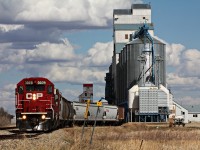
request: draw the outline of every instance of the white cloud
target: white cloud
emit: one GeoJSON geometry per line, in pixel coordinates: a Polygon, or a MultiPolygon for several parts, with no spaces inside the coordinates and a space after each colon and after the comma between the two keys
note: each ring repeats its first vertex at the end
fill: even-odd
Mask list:
{"type": "Polygon", "coordinates": [[[6,84],[3,88],[3,90],[10,91],[14,91],[16,86],[15,84],[6,84]]]}
{"type": "Polygon", "coordinates": [[[73,22],[78,22],[85,25],[106,26],[108,25],[108,23],[112,18],[112,12],[114,8],[130,8],[132,2],[135,3],[142,3],[142,0],[133,0],[135,1],[127,0],[103,0],[99,1],[89,0],[76,0],[70,1],[62,0],[56,1],[58,0],[44,0],[40,1],[36,0],[29,0],[13,1],[9,1],[9,2],[1,0],[1,4],[5,7],[0,7],[0,19],[6,21],[10,20],[18,22],[24,22],[31,21],[29,22],[36,21],[34,22],[41,21],[52,21],[73,22]]]}
{"type": "Polygon", "coordinates": [[[98,85],[94,85],[94,95],[97,98],[93,100],[96,100],[96,101],[99,100],[101,97],[105,97],[105,85],[100,85],[98,86],[98,85]],[[98,98],[98,99],[97,99],[98,98]]]}
{"type": "Polygon", "coordinates": [[[41,21],[48,21],[52,20],[63,21],[67,21],[84,20],[88,17],[88,13],[86,7],[88,1],[83,1],[77,0],[71,1],[59,0],[61,1],[51,0],[45,0],[41,1],[33,0],[28,0],[30,1],[23,0],[22,2],[24,9],[16,15],[16,20],[41,21]]]}
{"type": "MultiPolygon", "coordinates": [[[[94,97],[102,97],[104,94],[104,87],[98,84],[105,85],[104,77],[108,69],[107,64],[109,67],[112,58],[113,46],[112,42],[104,43],[97,43],[92,46],[85,55],[75,54],[74,48],[71,44],[67,39],[63,39],[63,42],[58,43],[44,42],[38,44],[32,49],[13,49],[13,43],[2,43],[0,46],[1,55],[0,53],[0,71],[3,72],[11,70],[14,68],[23,74],[22,78],[26,76],[43,76],[48,78],[54,82],[60,82],[68,84],[78,84],[78,85],[76,90],[69,90],[60,91],[68,97],[71,101],[73,97],[75,97],[80,94],[80,90],[77,89],[81,89],[83,83],[94,83],[95,86],[100,87],[95,92],[94,97]]],[[[14,85],[8,85],[3,87],[0,95],[2,102],[2,106],[9,109],[14,109],[14,85]]],[[[6,30],[7,32],[14,31],[10,29],[11,30],[6,30]]]]}
{"type": "Polygon", "coordinates": [[[9,84],[5,85],[1,88],[0,97],[1,106],[0,107],[2,107],[7,111],[12,114],[16,113],[15,112],[15,84],[9,84]]]}
{"type": "Polygon", "coordinates": [[[84,58],[83,63],[84,61],[84,64],[93,66],[97,66],[101,65],[100,66],[104,65],[109,66],[111,62],[113,53],[113,42],[110,42],[106,43],[96,43],[92,48],[88,50],[88,55],[84,58]]]}
{"type": "MultiPolygon", "coordinates": [[[[113,8],[126,8],[130,9],[131,3],[142,3],[142,0],[103,0],[99,1],[91,0],[76,0],[72,1],[60,0],[44,0],[40,1],[36,0],[30,0],[10,1],[0,0],[0,32],[1,42],[10,41],[15,43],[1,43],[0,48],[0,72],[2,73],[9,70],[18,69],[21,74],[31,76],[42,76],[47,77],[54,82],[62,82],[78,84],[87,83],[85,82],[105,84],[104,78],[110,64],[112,58],[113,46],[112,42],[104,43],[96,43],[86,53],[82,55],[75,53],[74,47],[70,44],[68,40],[59,43],[60,37],[65,35],[64,30],[70,30],[75,28],[82,29],[86,26],[104,27],[109,25],[112,21],[113,8]],[[27,45],[36,45],[35,47],[27,48],[22,48],[18,45],[24,45],[28,47],[27,45]],[[20,47],[16,49],[16,44],[20,47]]],[[[174,72],[168,74],[168,84],[177,88],[176,90],[188,92],[188,96],[194,90],[200,90],[199,84],[200,86],[199,76],[200,72],[198,68],[199,60],[199,50],[188,50],[181,44],[172,44],[166,43],[166,49],[167,63],[168,67],[172,67],[174,72]]],[[[14,97],[12,85],[9,85],[2,88],[1,99],[14,97]]],[[[104,86],[96,88],[95,94],[100,97],[104,94],[104,86]]],[[[79,93],[72,90],[66,90],[65,93],[73,97],[79,93]]]]}
{"type": "Polygon", "coordinates": [[[186,96],[182,96],[184,97],[181,97],[177,99],[174,100],[177,101],[179,104],[184,105],[199,105],[200,104],[200,100],[199,97],[186,96]]]}
{"type": "Polygon", "coordinates": [[[60,66],[56,64],[54,65],[53,65],[49,71],[45,73],[47,77],[48,78],[54,81],[60,82],[77,83],[79,84],[84,83],[102,83],[104,82],[105,72],[107,71],[102,71],[97,69],[87,68],[69,67],[60,67],[60,66]]]}
{"type": "Polygon", "coordinates": [[[24,27],[24,25],[19,25],[15,24],[17,25],[13,24],[14,25],[6,24],[0,24],[0,31],[5,32],[7,32],[15,30],[23,29],[24,27]]]}
{"type": "Polygon", "coordinates": [[[169,85],[183,87],[188,87],[193,88],[191,87],[196,87],[200,88],[200,79],[197,77],[182,77],[175,73],[168,73],[167,76],[167,80],[169,85]]]}
{"type": "Polygon", "coordinates": [[[172,66],[175,67],[179,65],[180,65],[180,61],[181,57],[182,54],[185,49],[184,45],[180,44],[173,43],[171,44],[160,38],[156,36],[153,36],[153,37],[162,42],[166,45],[166,62],[168,66],[172,66]]]}
{"type": "Polygon", "coordinates": [[[97,83],[104,83],[104,78],[109,66],[111,61],[112,51],[112,42],[104,43],[96,43],[92,48],[88,50],[88,52],[86,56],[75,53],[73,48],[66,38],[63,42],[59,43],[52,43],[46,42],[39,44],[32,50],[16,50],[10,48],[12,44],[8,43],[2,45],[1,49],[0,59],[1,57],[0,64],[1,62],[0,69],[2,71],[8,70],[14,68],[19,71],[31,76],[43,76],[47,77],[51,80],[54,81],[74,83],[82,83],[86,82],[97,83]]]}
{"type": "Polygon", "coordinates": [[[200,86],[200,69],[199,71],[198,66],[200,63],[200,51],[196,49],[186,49],[184,45],[175,43],[170,44],[163,40],[157,37],[154,37],[157,39],[161,41],[166,44],[166,61],[168,73],[167,74],[167,81],[168,87],[174,95],[175,100],[183,104],[200,104],[199,100],[199,96],[200,86]]]}
{"type": "Polygon", "coordinates": [[[19,65],[24,63],[25,62],[26,50],[18,50],[12,49],[12,43],[1,43],[0,48],[0,72],[6,71],[10,69],[14,66],[17,67],[19,65]]]}
{"type": "MultiPolygon", "coordinates": [[[[79,95],[82,94],[83,90],[82,88],[83,86],[82,84],[78,84],[76,85],[71,85],[70,88],[68,88],[62,89],[62,95],[66,98],[71,101],[79,101],[79,95]]],[[[104,85],[94,84],[93,85],[93,100],[96,101],[100,99],[102,97],[104,97],[105,87],[104,85]]],[[[86,83],[85,81],[84,83],[86,83]]]]}
{"type": "Polygon", "coordinates": [[[49,70],[46,77],[50,78],[55,81],[63,81],[71,83],[85,83],[83,82],[90,83],[105,83],[104,78],[109,66],[111,62],[113,49],[113,45],[111,41],[107,43],[96,43],[92,48],[88,50],[88,52],[86,56],[76,57],[79,58],[75,60],[71,60],[69,65],[69,62],[65,63],[65,62],[54,64],[49,70]],[[101,66],[106,67],[105,69],[103,68],[102,70],[101,66]],[[70,64],[74,64],[72,65],[70,67],[70,64]]]}
{"type": "Polygon", "coordinates": [[[27,53],[27,60],[30,61],[41,61],[39,62],[46,61],[54,61],[52,60],[61,61],[68,61],[76,58],[73,47],[72,46],[67,39],[64,39],[62,43],[52,43],[46,42],[36,45],[36,48],[32,50],[28,50],[27,53]]]}
{"type": "Polygon", "coordinates": [[[196,49],[190,49],[186,50],[183,54],[182,58],[182,62],[180,66],[180,71],[179,73],[187,77],[187,76],[190,77],[196,77],[200,78],[200,70],[197,68],[199,68],[200,60],[200,51],[196,49]]]}
{"type": "Polygon", "coordinates": [[[10,69],[11,69],[11,65],[5,64],[0,64],[0,73],[7,71],[10,69]]]}
{"type": "Polygon", "coordinates": [[[15,64],[20,64],[24,62],[26,54],[26,51],[24,50],[6,50],[8,51],[4,51],[4,52],[1,56],[0,54],[1,59],[0,62],[6,63],[10,64],[8,63],[12,64],[17,63],[15,64]]]}
{"type": "Polygon", "coordinates": [[[168,44],[167,43],[166,48],[167,64],[172,66],[176,66],[180,65],[180,59],[182,51],[186,48],[181,44],[177,44],[171,43],[173,44],[168,44]]]}
{"type": "Polygon", "coordinates": [[[76,85],[77,89],[76,87],[76,90],[70,88],[66,88],[62,90],[62,94],[67,100],[72,101],[79,101],[79,100],[78,96],[83,92],[81,88],[82,88],[82,85],[76,85]]]}
{"type": "Polygon", "coordinates": [[[77,55],[74,53],[74,49],[67,39],[63,39],[63,42],[59,43],[52,43],[46,42],[39,44],[34,47],[36,48],[31,50],[21,49],[13,49],[12,47],[12,43],[2,43],[0,47],[0,63],[3,65],[5,65],[3,68],[7,67],[6,66],[6,64],[12,66],[24,65],[28,65],[28,63],[36,62],[41,63],[43,63],[47,61],[50,63],[52,61],[57,61],[55,62],[64,61],[77,61],[75,60],[79,58],[79,55],[77,55]]]}

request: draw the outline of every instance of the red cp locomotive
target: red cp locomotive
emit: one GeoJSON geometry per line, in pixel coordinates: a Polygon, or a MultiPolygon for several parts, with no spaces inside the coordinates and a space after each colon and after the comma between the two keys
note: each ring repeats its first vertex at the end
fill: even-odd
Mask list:
{"type": "Polygon", "coordinates": [[[61,125],[72,125],[73,121],[74,111],[70,101],[66,100],[59,91],[58,89],[55,89],[54,85],[52,82],[45,78],[40,77],[34,78],[35,77],[31,78],[27,78],[23,79],[17,84],[15,97],[16,95],[16,124],[19,129],[23,131],[48,131],[56,128],[61,125]]]}

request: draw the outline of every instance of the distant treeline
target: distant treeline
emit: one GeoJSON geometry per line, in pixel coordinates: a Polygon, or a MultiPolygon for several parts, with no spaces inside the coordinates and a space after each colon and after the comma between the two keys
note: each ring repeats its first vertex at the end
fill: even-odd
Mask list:
{"type": "Polygon", "coordinates": [[[0,107],[0,126],[5,126],[10,124],[11,122],[12,117],[13,119],[13,115],[11,115],[4,110],[4,108],[0,107]]]}

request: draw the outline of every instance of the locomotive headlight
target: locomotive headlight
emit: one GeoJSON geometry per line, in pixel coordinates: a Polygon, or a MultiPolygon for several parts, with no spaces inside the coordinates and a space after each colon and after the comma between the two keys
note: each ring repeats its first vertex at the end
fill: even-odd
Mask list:
{"type": "Polygon", "coordinates": [[[36,100],[36,94],[32,94],[34,95],[32,96],[33,100],[36,100]]]}
{"type": "Polygon", "coordinates": [[[43,114],[41,118],[44,119],[47,117],[44,115],[43,114]]]}
{"type": "Polygon", "coordinates": [[[23,119],[25,120],[26,119],[26,115],[23,115],[22,118],[23,119]]]}

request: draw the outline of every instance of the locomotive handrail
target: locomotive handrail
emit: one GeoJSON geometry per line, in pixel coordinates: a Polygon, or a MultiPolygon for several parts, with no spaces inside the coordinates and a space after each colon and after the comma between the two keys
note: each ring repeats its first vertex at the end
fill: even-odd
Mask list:
{"type": "Polygon", "coordinates": [[[37,114],[47,114],[47,112],[23,112],[20,114],[34,114],[32,113],[37,114]]]}
{"type": "Polygon", "coordinates": [[[37,100],[40,101],[51,101],[49,100],[37,100]]]}
{"type": "MultiPolygon", "coordinates": [[[[31,101],[29,100],[19,100],[22,101],[31,101]]],[[[21,104],[20,104],[18,105],[23,105],[21,104]]]]}
{"type": "Polygon", "coordinates": [[[52,106],[53,104],[52,103],[52,99],[55,97],[51,97],[50,106],[51,111],[52,109],[52,117],[54,120],[54,110],[52,106]]]}

